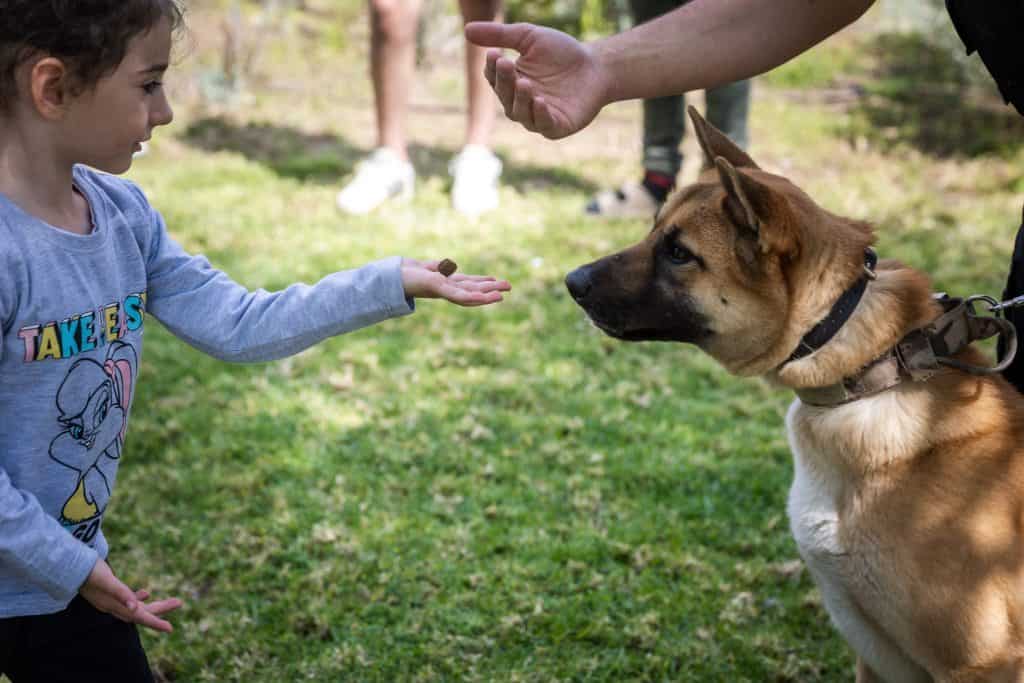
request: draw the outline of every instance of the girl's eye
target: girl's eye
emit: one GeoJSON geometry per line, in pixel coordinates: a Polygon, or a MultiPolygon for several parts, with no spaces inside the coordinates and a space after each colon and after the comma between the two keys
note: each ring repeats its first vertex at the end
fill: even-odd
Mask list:
{"type": "Polygon", "coordinates": [[[147,83],[142,86],[143,89],[146,94],[152,94],[163,85],[161,81],[153,81],[147,83]]]}
{"type": "Polygon", "coordinates": [[[84,432],[83,426],[80,424],[74,423],[69,426],[69,433],[73,439],[77,440],[81,440],[84,432]]]}
{"type": "Polygon", "coordinates": [[[669,250],[669,259],[675,264],[680,265],[688,263],[694,260],[694,256],[692,252],[683,246],[674,243],[669,250]]]}

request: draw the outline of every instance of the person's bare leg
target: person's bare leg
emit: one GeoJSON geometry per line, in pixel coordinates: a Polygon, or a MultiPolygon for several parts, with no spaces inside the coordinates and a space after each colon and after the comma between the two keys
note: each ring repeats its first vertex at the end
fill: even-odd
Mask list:
{"type": "MultiPolygon", "coordinates": [[[[496,98],[484,76],[484,68],[486,60],[486,49],[467,42],[465,44],[465,54],[467,105],[466,144],[488,146],[496,115],[496,98]]],[[[503,0],[459,0],[460,8],[464,22],[479,21],[500,21],[502,17],[503,0]]]]}
{"type": "Polygon", "coordinates": [[[377,146],[390,148],[403,160],[408,160],[406,128],[410,94],[415,74],[417,23],[422,0],[370,0],[371,34],[371,75],[374,89],[377,124],[377,146]]]}
{"type": "Polygon", "coordinates": [[[371,29],[370,70],[374,92],[377,129],[376,150],[356,166],[355,172],[336,196],[336,206],[346,214],[363,215],[393,199],[412,197],[416,174],[407,154],[406,123],[411,88],[415,77],[417,22],[421,0],[369,0],[371,29]]]}

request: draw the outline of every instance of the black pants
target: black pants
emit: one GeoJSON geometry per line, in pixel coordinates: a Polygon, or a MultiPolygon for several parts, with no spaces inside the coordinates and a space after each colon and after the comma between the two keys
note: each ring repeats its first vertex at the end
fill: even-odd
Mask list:
{"type": "Polygon", "coordinates": [[[63,612],[47,615],[0,619],[0,673],[4,674],[14,683],[150,683],[154,681],[136,626],[99,611],[78,595],[63,612]]]}
{"type": "MultiPolygon", "coordinates": [[[[1003,373],[1006,379],[1024,394],[1024,307],[1006,309],[1005,315],[1008,320],[1013,323],[1017,331],[1018,341],[1018,351],[1012,363],[1003,373]]],[[[1009,273],[1005,290],[1003,296],[1003,301],[1024,294],[1024,223],[1017,234],[1009,273]]],[[[998,352],[1001,358],[1003,351],[1003,344],[1001,339],[998,352]]]]}

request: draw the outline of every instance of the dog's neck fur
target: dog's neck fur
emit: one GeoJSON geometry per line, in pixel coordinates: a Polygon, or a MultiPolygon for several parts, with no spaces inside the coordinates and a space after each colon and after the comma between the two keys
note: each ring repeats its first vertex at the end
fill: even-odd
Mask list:
{"type": "Polygon", "coordinates": [[[829,342],[807,357],[780,366],[773,374],[775,379],[785,386],[796,388],[828,386],[854,375],[893,346],[911,330],[924,326],[942,313],[941,307],[933,300],[929,279],[924,275],[897,262],[889,260],[880,262],[876,270],[877,278],[869,283],[862,299],[846,323],[829,342]]]}
{"type": "MultiPolygon", "coordinates": [[[[765,267],[775,269],[777,279],[784,281],[789,300],[782,329],[770,339],[765,339],[759,354],[752,357],[719,360],[731,373],[742,376],[771,376],[787,361],[809,331],[828,315],[836,301],[864,275],[864,252],[874,242],[870,224],[836,216],[820,208],[796,188],[791,188],[789,207],[794,214],[795,232],[800,233],[793,251],[768,261],[765,267]],[[817,224],[825,220],[835,226],[830,242],[822,242],[820,236],[800,227],[817,224]]],[[[869,287],[847,325],[860,313],[871,291],[869,287]]],[[[841,329],[822,350],[843,334],[841,329]]]]}

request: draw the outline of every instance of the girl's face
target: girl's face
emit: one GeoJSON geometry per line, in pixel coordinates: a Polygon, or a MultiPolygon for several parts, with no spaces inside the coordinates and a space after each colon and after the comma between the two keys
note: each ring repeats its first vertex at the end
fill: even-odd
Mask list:
{"type": "Polygon", "coordinates": [[[130,44],[125,57],[115,71],[72,100],[62,126],[65,132],[62,148],[70,163],[82,163],[112,174],[124,173],[131,165],[133,154],[141,149],[141,142],[148,140],[154,127],[171,123],[173,114],[164,92],[162,80],[169,63],[172,40],[172,33],[169,21],[163,20],[147,32],[134,38],[130,44]]]}

